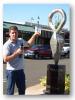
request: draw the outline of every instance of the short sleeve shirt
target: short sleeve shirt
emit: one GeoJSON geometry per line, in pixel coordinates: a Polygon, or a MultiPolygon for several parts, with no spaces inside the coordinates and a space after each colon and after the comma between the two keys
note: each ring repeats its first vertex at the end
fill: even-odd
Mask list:
{"type": "MultiPolygon", "coordinates": [[[[24,44],[26,41],[25,42],[22,38],[18,38],[16,42],[17,43],[13,43],[10,39],[3,45],[3,56],[8,56],[14,53],[14,51],[21,47],[21,44],[24,44]]],[[[9,70],[17,70],[24,69],[23,60],[23,54],[21,57],[19,56],[16,57],[12,60],[8,62],[7,61],[7,65],[6,69],[9,70]]]]}

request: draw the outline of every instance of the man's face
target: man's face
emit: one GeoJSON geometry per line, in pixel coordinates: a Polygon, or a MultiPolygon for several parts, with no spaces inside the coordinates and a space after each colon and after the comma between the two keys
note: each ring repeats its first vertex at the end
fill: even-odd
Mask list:
{"type": "Polygon", "coordinates": [[[18,31],[16,30],[10,30],[9,34],[11,41],[15,42],[17,40],[18,36],[18,31]]]}

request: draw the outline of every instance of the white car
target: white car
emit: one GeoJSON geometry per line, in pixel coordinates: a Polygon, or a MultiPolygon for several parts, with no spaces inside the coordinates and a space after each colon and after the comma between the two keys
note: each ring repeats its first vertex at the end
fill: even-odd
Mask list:
{"type": "Polygon", "coordinates": [[[61,56],[68,57],[69,59],[70,53],[70,44],[68,43],[64,43],[64,45],[61,52],[61,56]]]}
{"type": "Polygon", "coordinates": [[[24,55],[24,58],[33,58],[34,56],[34,51],[28,50],[27,50],[24,55]]]}

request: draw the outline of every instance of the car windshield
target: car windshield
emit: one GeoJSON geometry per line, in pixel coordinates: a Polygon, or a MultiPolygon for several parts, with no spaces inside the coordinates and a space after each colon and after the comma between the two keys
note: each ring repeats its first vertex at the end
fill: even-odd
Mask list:
{"type": "Polygon", "coordinates": [[[34,45],[30,48],[34,49],[35,48],[46,48],[46,49],[50,48],[50,45],[34,45]]]}
{"type": "Polygon", "coordinates": [[[33,45],[31,48],[33,49],[39,47],[39,45],[33,45]]]}

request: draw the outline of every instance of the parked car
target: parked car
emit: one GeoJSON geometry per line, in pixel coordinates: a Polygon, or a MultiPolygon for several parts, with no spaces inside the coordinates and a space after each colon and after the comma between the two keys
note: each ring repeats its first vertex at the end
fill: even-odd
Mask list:
{"type": "Polygon", "coordinates": [[[52,58],[52,52],[50,46],[51,45],[33,45],[30,49],[25,52],[24,57],[25,58],[35,58],[35,59],[48,57],[51,58],[52,58]]]}
{"type": "Polygon", "coordinates": [[[34,58],[35,54],[34,55],[34,51],[28,50],[26,52],[25,50],[24,58],[34,58]]]}
{"type": "Polygon", "coordinates": [[[64,45],[61,52],[61,57],[65,57],[69,58],[70,56],[70,44],[68,43],[64,43],[64,45]]]}

